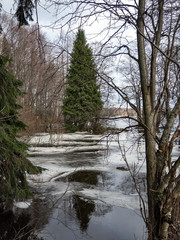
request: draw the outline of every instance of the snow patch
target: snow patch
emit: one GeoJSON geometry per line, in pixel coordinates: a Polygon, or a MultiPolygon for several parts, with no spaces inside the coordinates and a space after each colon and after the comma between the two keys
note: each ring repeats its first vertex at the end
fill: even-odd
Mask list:
{"type": "Polygon", "coordinates": [[[73,141],[80,142],[82,145],[82,142],[98,142],[102,139],[102,135],[93,135],[86,133],[70,133],[68,134],[41,134],[34,136],[29,139],[28,138],[28,143],[31,144],[48,144],[52,143],[55,145],[65,144],[66,141],[73,141]]]}
{"type": "Polygon", "coordinates": [[[33,200],[29,200],[29,201],[20,202],[16,202],[15,200],[14,205],[14,207],[17,208],[25,209],[29,207],[31,205],[32,201],[33,200]]]}

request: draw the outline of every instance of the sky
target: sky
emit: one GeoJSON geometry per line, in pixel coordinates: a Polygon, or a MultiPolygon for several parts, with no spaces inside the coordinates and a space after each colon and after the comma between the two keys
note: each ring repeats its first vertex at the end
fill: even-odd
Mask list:
{"type": "MultiPolygon", "coordinates": [[[[39,5],[38,6],[38,20],[34,10],[34,18],[33,16],[34,21],[33,22],[29,22],[30,24],[34,24],[38,22],[41,27],[41,30],[47,34],[49,39],[52,40],[58,37],[58,34],[59,30],[57,26],[56,28],[58,29],[53,29],[52,25],[57,19],[58,18],[53,15],[55,15],[54,12],[55,12],[54,8],[48,8],[48,10],[45,10],[44,5],[42,7],[42,4],[45,4],[45,0],[41,0],[39,5]]],[[[15,0],[0,0],[1,4],[2,2],[3,11],[4,11],[9,14],[9,13],[13,15],[15,13],[16,7],[15,0]]],[[[65,28],[64,28],[65,30],[67,29],[65,28]]]]}
{"type": "MultiPolygon", "coordinates": [[[[58,36],[60,30],[58,28],[57,30],[50,28],[50,25],[57,20],[57,17],[52,15],[55,15],[55,11],[53,7],[46,10],[41,6],[43,5],[39,5],[38,8],[38,21],[41,26],[43,31],[47,33],[50,40],[52,40],[58,36]]],[[[87,37],[90,42],[94,42],[95,40],[100,42],[104,40],[106,35],[106,33],[101,33],[102,29],[107,26],[108,26],[109,20],[104,18],[99,18],[95,20],[95,17],[91,17],[91,21],[88,22],[85,27],[85,32],[87,37]],[[100,33],[102,34],[97,34],[100,33]]],[[[15,0],[0,0],[2,4],[3,8],[7,13],[11,13],[11,14],[15,13],[15,3],[14,5],[15,0]]],[[[72,27],[71,25],[71,29],[75,29],[79,26],[78,20],[72,27]]],[[[37,22],[37,18],[34,14],[34,20],[32,24],[37,22]]],[[[41,0],[40,3],[44,4],[46,2],[45,0],[41,0]]],[[[131,31],[128,33],[131,37],[132,33],[132,28],[131,31]]],[[[67,30],[67,26],[63,28],[65,32],[67,30]]],[[[57,27],[60,27],[60,24],[62,24],[62,19],[60,23],[57,27]]],[[[60,16],[61,15],[57,16],[60,17],[60,16]]]]}
{"type": "Polygon", "coordinates": [[[12,0],[0,0],[0,2],[3,6],[3,9],[8,12],[10,12],[10,10],[12,7],[14,1],[12,0]]]}
{"type": "MultiPolygon", "coordinates": [[[[57,32],[50,30],[51,29],[46,26],[50,24],[54,21],[54,20],[52,16],[52,13],[44,10],[43,8],[39,6],[38,9],[38,20],[39,24],[43,26],[42,29],[48,36],[49,39],[52,40],[58,36],[57,32]]],[[[2,2],[3,11],[4,11],[9,14],[13,14],[15,13],[16,7],[15,0],[0,0],[1,4],[2,2]]],[[[33,16],[34,21],[32,22],[29,23],[31,24],[35,24],[37,21],[37,19],[35,13],[34,14],[34,18],[33,16]]],[[[40,1],[43,2],[43,0],[40,1]]]]}

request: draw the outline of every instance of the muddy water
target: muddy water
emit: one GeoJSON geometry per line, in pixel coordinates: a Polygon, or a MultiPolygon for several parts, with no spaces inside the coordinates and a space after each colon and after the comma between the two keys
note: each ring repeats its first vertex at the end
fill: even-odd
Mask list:
{"type": "MultiPolygon", "coordinates": [[[[119,150],[116,145],[112,145],[108,153],[108,157],[102,152],[88,152],[58,153],[52,154],[50,148],[48,154],[38,155],[29,158],[38,165],[53,170],[57,170],[48,181],[31,181],[30,184],[34,193],[35,197],[29,208],[25,209],[14,207],[13,211],[1,216],[0,223],[0,240],[23,239],[36,240],[74,240],[78,239],[107,240],[144,240],[145,227],[139,211],[138,197],[124,162],[120,159],[119,150]]],[[[144,171],[139,171],[137,175],[137,180],[141,188],[142,192],[145,192],[144,171]]],[[[131,158],[137,159],[137,154],[131,150],[131,158]]],[[[140,156],[138,161],[143,162],[142,156],[140,156]]]]}

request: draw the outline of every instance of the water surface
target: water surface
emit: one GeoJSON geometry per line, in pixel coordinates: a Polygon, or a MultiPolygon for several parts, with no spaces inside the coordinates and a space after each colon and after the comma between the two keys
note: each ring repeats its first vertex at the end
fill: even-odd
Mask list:
{"type": "MultiPolygon", "coordinates": [[[[136,176],[137,182],[140,187],[144,198],[146,189],[145,176],[144,153],[144,142],[140,140],[136,141],[132,134],[126,133],[120,138],[116,135],[113,137],[104,138],[99,148],[95,140],[98,136],[89,136],[83,135],[84,144],[78,134],[78,141],[70,139],[75,135],[68,135],[65,143],[60,143],[56,144],[52,141],[50,147],[44,147],[44,142],[37,138],[36,141],[42,143],[39,147],[34,140],[29,159],[34,163],[46,169],[43,173],[37,176],[28,176],[30,186],[32,187],[35,197],[29,208],[24,209],[15,206],[13,211],[2,217],[6,221],[1,221],[1,229],[0,240],[20,239],[37,240],[69,240],[82,239],[86,240],[90,239],[95,240],[144,240],[145,228],[144,224],[139,212],[139,199],[129,172],[119,149],[119,142],[121,142],[123,151],[129,150],[126,155],[132,172],[136,176]],[[106,147],[109,151],[100,151],[106,147]],[[68,141],[71,141],[69,149],[68,145],[68,141]]],[[[41,136],[46,138],[45,146],[48,146],[48,135],[41,136]]]]}

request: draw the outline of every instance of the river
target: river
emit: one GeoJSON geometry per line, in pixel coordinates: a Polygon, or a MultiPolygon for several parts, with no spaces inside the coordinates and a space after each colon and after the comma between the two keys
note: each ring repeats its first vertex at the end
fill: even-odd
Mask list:
{"type": "Polygon", "coordinates": [[[107,134],[105,137],[83,133],[53,135],[45,134],[40,134],[28,140],[31,145],[29,153],[29,159],[35,164],[45,169],[40,175],[28,175],[28,180],[34,194],[34,199],[26,202],[15,202],[13,212],[4,216],[1,225],[1,239],[5,240],[18,239],[71,240],[79,239],[106,240],[141,240],[145,239],[146,229],[139,210],[139,198],[127,167],[122,154],[126,152],[126,157],[132,172],[136,178],[137,183],[141,190],[143,196],[146,200],[145,187],[144,143],[140,133],[125,132],[120,137],[117,135],[112,136],[107,134]]]}

